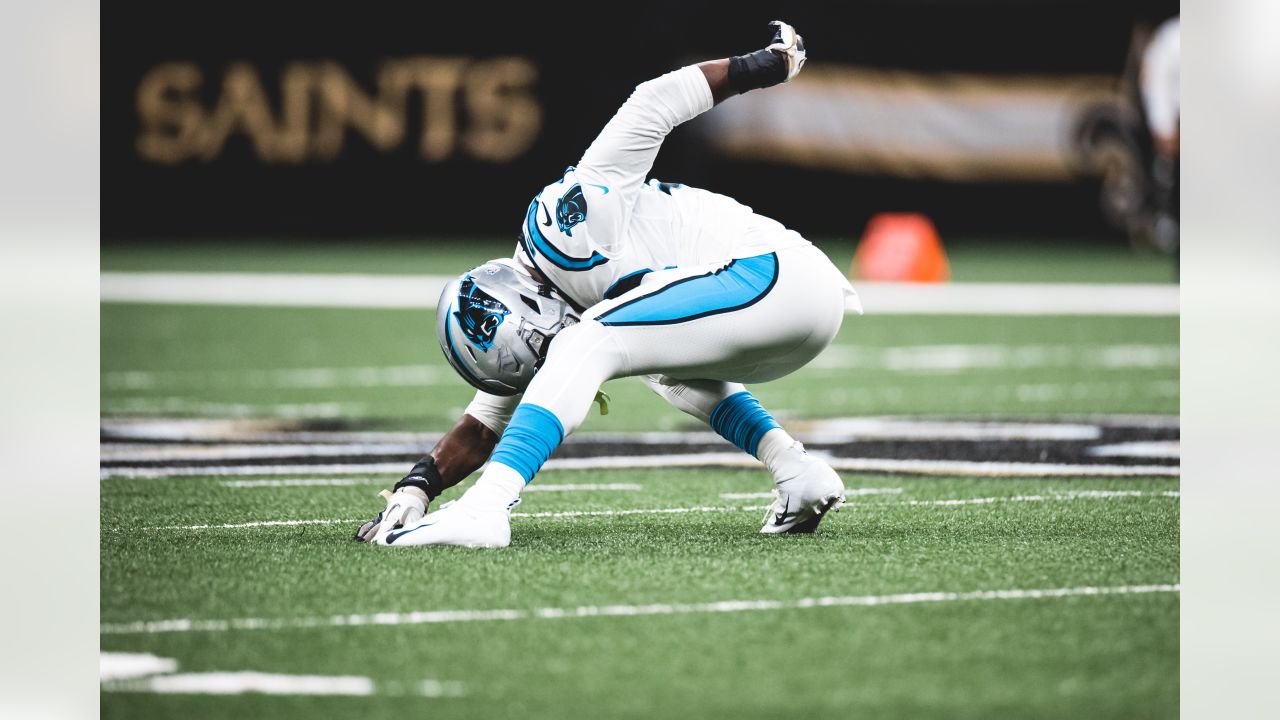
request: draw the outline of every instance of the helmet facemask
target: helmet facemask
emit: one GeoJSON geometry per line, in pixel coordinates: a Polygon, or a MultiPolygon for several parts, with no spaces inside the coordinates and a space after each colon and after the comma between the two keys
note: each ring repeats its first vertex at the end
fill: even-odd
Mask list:
{"type": "Polygon", "coordinates": [[[552,339],[561,330],[580,321],[569,305],[511,260],[501,259],[485,263],[449,283],[442,294],[437,310],[437,333],[442,350],[451,366],[469,383],[482,391],[498,395],[513,395],[523,391],[544,361],[552,339]]]}

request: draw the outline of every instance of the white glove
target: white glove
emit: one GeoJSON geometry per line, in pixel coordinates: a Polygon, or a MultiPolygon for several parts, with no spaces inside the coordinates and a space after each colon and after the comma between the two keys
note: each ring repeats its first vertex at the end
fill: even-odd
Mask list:
{"type": "Polygon", "coordinates": [[[806,54],[803,39],[792,26],[782,21],[775,20],[769,24],[775,28],[775,34],[772,42],[766,49],[781,54],[785,59],[787,66],[787,75],[784,82],[789,81],[798,75],[806,60],[806,54]]]}
{"type": "Polygon", "coordinates": [[[379,494],[387,500],[387,507],[372,520],[364,523],[358,528],[353,539],[358,541],[369,542],[389,532],[417,522],[425,515],[429,501],[425,492],[415,487],[403,487],[393,493],[384,489],[379,494]]]}

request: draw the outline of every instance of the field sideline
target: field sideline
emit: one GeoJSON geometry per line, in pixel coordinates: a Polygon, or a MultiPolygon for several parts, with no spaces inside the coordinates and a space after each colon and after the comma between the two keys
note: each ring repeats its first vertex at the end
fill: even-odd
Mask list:
{"type": "MultiPolygon", "coordinates": [[[[313,717],[429,714],[434,717],[850,717],[1169,717],[1178,709],[1179,523],[1179,343],[1177,314],[850,315],[833,346],[802,372],[753,390],[796,435],[843,470],[848,502],[814,537],[765,537],[756,533],[769,498],[767,473],[632,380],[609,383],[610,414],[596,412],[536,479],[513,516],[513,546],[503,551],[372,548],[348,540],[357,522],[378,512],[378,497],[455,418],[471,394],[440,358],[428,310],[104,302],[102,306],[101,624],[103,717],[313,717]]],[[[418,247],[408,239],[369,247],[296,243],[103,246],[103,271],[444,274],[510,250],[505,240],[418,247]]],[[[1167,292],[1164,262],[1092,245],[1046,252],[977,243],[953,251],[956,279],[967,282],[1116,283],[1167,292]]]]}

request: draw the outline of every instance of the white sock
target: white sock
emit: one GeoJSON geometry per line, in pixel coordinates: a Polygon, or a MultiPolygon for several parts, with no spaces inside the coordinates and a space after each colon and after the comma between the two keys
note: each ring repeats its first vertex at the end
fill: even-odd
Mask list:
{"type": "Polygon", "coordinates": [[[789,452],[793,447],[799,450],[798,443],[784,430],[780,428],[775,428],[765,433],[760,439],[757,449],[758,457],[770,472],[777,478],[779,474],[780,465],[793,456],[789,452]]]}
{"type": "Polygon", "coordinates": [[[521,475],[514,469],[501,463],[490,462],[482,475],[471,488],[466,491],[460,501],[488,510],[507,509],[518,499],[526,483],[521,475]]]}

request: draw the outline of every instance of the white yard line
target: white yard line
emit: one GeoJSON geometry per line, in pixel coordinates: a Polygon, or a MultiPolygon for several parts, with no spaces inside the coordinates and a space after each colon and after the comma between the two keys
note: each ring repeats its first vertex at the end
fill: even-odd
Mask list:
{"type": "Polygon", "coordinates": [[[1091,447],[1087,451],[1089,455],[1104,457],[1159,458],[1180,459],[1180,441],[1176,440],[1167,441],[1138,441],[1091,447]]]}
{"type": "Polygon", "coordinates": [[[103,390],[112,391],[149,390],[170,388],[189,389],[194,387],[215,388],[261,388],[326,389],[338,387],[408,387],[429,386],[454,382],[455,377],[452,372],[439,366],[421,365],[397,365],[388,366],[324,367],[224,370],[115,371],[104,373],[102,380],[103,390]]]}
{"type": "Polygon", "coordinates": [[[465,694],[464,685],[458,681],[427,679],[410,684],[396,683],[381,684],[362,676],[327,676],[269,673],[250,671],[224,671],[177,673],[178,665],[176,659],[138,653],[100,652],[100,682],[102,691],[168,694],[235,695],[250,693],[274,695],[363,696],[378,694],[413,695],[429,697],[459,697],[465,694]]]}
{"type": "Polygon", "coordinates": [[[100,452],[100,459],[105,461],[128,462],[222,460],[248,460],[265,458],[386,456],[391,455],[420,455],[427,449],[422,445],[414,443],[392,444],[265,444],[182,445],[162,444],[146,446],[116,446],[104,444],[100,452]]]}
{"type": "Polygon", "coordinates": [[[1069,423],[1025,423],[948,420],[922,420],[871,418],[829,418],[813,420],[790,421],[787,425],[799,439],[813,443],[830,443],[863,440],[945,440],[968,441],[1035,440],[1056,440],[1061,441],[1094,440],[1101,437],[1101,428],[1095,424],[1069,423]]]}
{"type": "MultiPolygon", "coordinates": [[[[432,309],[451,275],[384,275],[285,273],[107,272],[100,273],[101,302],[407,309],[432,309]]],[[[1179,311],[1179,286],[1164,284],[1002,283],[947,283],[941,284],[857,283],[857,289],[866,314],[1065,315],[1177,315],[1179,311]]]]}
{"type": "MultiPolygon", "coordinates": [[[[225,487],[236,489],[331,486],[352,486],[382,483],[387,484],[387,479],[367,478],[291,478],[287,479],[275,479],[224,481],[219,484],[225,487]]],[[[582,483],[580,484],[563,484],[531,485],[525,488],[523,492],[591,492],[614,491],[639,491],[643,489],[641,485],[628,483],[582,483]]]]}
{"type": "MultiPolygon", "coordinates": [[[[846,498],[850,497],[859,496],[885,494],[899,494],[903,492],[903,488],[847,488],[844,493],[846,498]]],[[[722,499],[738,500],[743,499],[769,499],[774,497],[772,492],[748,492],[744,493],[720,493],[722,499]]]]}
{"type": "MultiPolygon", "coordinates": [[[[949,506],[982,505],[1009,502],[1043,502],[1085,499],[1133,498],[1140,497],[1180,498],[1180,491],[1065,491],[1039,495],[997,496],[991,497],[927,500],[912,500],[866,503],[849,502],[842,507],[850,509],[869,509],[908,506],[949,506]]],[[[744,506],[704,506],[669,508],[641,508],[614,510],[524,512],[511,512],[512,519],[547,519],[669,514],[756,512],[766,509],[768,505],[744,506]]],[[[156,526],[137,528],[143,531],[196,531],[212,529],[250,529],[254,528],[359,523],[362,519],[348,518],[344,519],[304,519],[257,521],[238,523],[156,526]]],[[[766,498],[772,494],[739,493],[744,498],[762,496],[766,498]]],[[[845,496],[872,494],[848,489],[845,496]]],[[[114,531],[125,531],[129,528],[115,528],[114,531]]]]}
{"type": "MultiPolygon", "coordinates": [[[[1028,463],[832,457],[826,459],[834,469],[853,472],[972,476],[977,477],[1126,477],[1149,476],[1176,477],[1181,475],[1178,466],[1028,463]]],[[[213,477],[237,476],[378,474],[404,472],[404,463],[369,463],[365,464],[318,464],[150,467],[110,467],[100,469],[100,479],[151,479],[206,476],[213,477]]],[[[671,455],[551,459],[543,468],[547,470],[583,470],[694,467],[760,468],[759,460],[741,453],[694,453],[671,455]]]]}
{"type": "Polygon", "coordinates": [[[387,480],[383,478],[288,478],[282,479],[246,480],[223,481],[219,483],[224,487],[235,489],[278,488],[285,487],[313,487],[336,486],[341,487],[367,485],[379,483],[387,484],[387,480]]]}
{"type": "Polygon", "coordinates": [[[325,676],[280,674],[243,671],[239,672],[210,672],[157,675],[138,679],[102,683],[102,690],[112,692],[138,692],[162,694],[238,695],[249,693],[297,696],[370,696],[375,694],[376,686],[371,678],[359,676],[325,676]]]}
{"type": "Polygon", "coordinates": [[[1177,368],[1180,363],[1180,347],[1176,344],[1114,344],[1110,345],[977,344],[916,345],[880,347],[838,343],[832,345],[810,363],[808,367],[821,370],[875,369],[903,373],[955,373],[976,369],[1022,369],[1087,367],[1105,370],[1135,368],[1177,368]]]}
{"type": "Polygon", "coordinates": [[[175,672],[178,667],[177,660],[170,658],[166,658],[147,653],[100,652],[100,682],[123,680],[158,674],[175,672]]]}
{"type": "Polygon", "coordinates": [[[929,475],[950,475],[978,477],[1130,477],[1146,476],[1180,477],[1180,467],[1164,465],[1108,465],[1033,463],[861,458],[827,458],[828,462],[834,469],[855,472],[896,472],[929,475]]]}
{"type": "MultiPolygon", "coordinates": [[[[852,439],[955,440],[999,440],[1006,439],[1087,440],[1097,438],[1100,427],[1128,426],[1177,430],[1180,420],[1177,416],[1123,416],[1067,417],[1058,422],[1018,422],[894,416],[866,416],[809,420],[783,420],[790,433],[805,442],[808,431],[818,434],[848,432],[852,439]]],[[[168,441],[244,443],[376,445],[380,444],[432,446],[443,433],[383,431],[323,431],[289,430],[290,422],[277,420],[166,418],[133,419],[103,418],[101,425],[110,438],[109,446],[131,441],[142,442],[160,439],[168,441]]],[[[650,431],[646,432],[582,432],[573,434],[566,442],[619,442],[635,444],[704,444],[724,441],[715,432],[650,431]]]]}
{"type": "Polygon", "coordinates": [[[1104,587],[987,590],[966,592],[923,592],[879,595],[811,597],[792,600],[732,600],[704,603],[666,603],[639,605],[616,605],[485,610],[446,610],[339,615],[323,617],[205,619],[174,619],[102,624],[99,631],[104,635],[145,634],[247,630],[310,629],[336,627],[441,624],[483,621],[507,621],[609,617],[627,617],[790,610],[838,607],[864,607],[909,604],[1000,600],[1044,599],[1181,592],[1178,584],[1153,584],[1104,587]]]}

